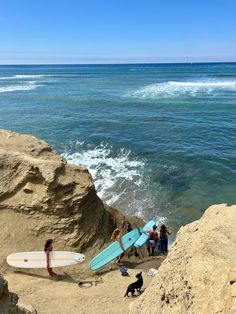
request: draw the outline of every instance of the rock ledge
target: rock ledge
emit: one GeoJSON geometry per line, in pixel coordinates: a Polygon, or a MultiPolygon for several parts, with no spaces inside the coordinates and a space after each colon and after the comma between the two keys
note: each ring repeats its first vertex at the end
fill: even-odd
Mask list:
{"type": "Polygon", "coordinates": [[[223,204],[219,205],[214,205],[208,208],[202,218],[181,228],[178,233],[175,241],[167,257],[160,267],[157,274],[150,285],[139,299],[131,304],[130,313],[135,314],[139,313],[146,314],[152,313],[185,314],[228,313],[236,313],[236,225],[236,205],[229,206],[223,204]]]}

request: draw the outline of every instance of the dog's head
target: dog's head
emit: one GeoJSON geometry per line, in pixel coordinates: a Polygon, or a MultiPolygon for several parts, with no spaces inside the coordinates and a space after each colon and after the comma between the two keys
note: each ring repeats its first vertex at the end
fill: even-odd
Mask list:
{"type": "Polygon", "coordinates": [[[136,278],[140,279],[138,278],[142,278],[142,272],[141,272],[137,274],[136,277],[136,278]]]}

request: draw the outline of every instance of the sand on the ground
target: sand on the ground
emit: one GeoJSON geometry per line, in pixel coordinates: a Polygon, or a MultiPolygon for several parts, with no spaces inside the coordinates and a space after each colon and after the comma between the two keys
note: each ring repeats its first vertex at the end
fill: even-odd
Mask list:
{"type": "Polygon", "coordinates": [[[135,276],[138,272],[142,271],[144,282],[142,292],[146,289],[153,277],[147,276],[147,270],[150,268],[158,269],[165,256],[146,257],[145,249],[142,249],[144,257],[139,259],[133,256],[124,258],[123,264],[129,272],[129,277],[122,276],[118,266],[113,262],[108,265],[97,272],[93,272],[88,269],[86,263],[71,267],[57,268],[53,269],[61,276],[58,280],[52,279],[48,276],[46,270],[36,269],[35,270],[23,269],[18,270],[11,267],[6,267],[4,273],[5,278],[8,280],[10,291],[17,293],[20,298],[20,303],[29,304],[36,308],[39,314],[64,314],[68,313],[72,314],[95,313],[124,314],[129,313],[129,303],[140,297],[136,291],[136,296],[127,298],[124,297],[127,287],[131,283],[137,280],[135,276]],[[85,283],[83,288],[79,286],[79,282],[85,283]]]}
{"type": "MultiPolygon", "coordinates": [[[[8,266],[6,262],[7,255],[13,252],[42,250],[46,239],[50,238],[50,234],[44,233],[36,236],[32,230],[37,229],[37,224],[43,223],[36,218],[20,213],[16,213],[10,210],[0,210],[0,237],[1,241],[0,260],[0,271],[8,281],[10,291],[16,293],[19,297],[19,303],[24,304],[29,304],[36,308],[40,314],[50,314],[105,313],[128,313],[129,305],[134,298],[123,298],[128,285],[136,280],[135,276],[139,271],[143,271],[143,275],[144,281],[143,290],[148,286],[152,278],[146,275],[148,269],[153,268],[157,269],[165,257],[163,256],[148,257],[146,246],[141,249],[142,258],[124,256],[124,265],[128,270],[130,277],[122,277],[118,265],[112,262],[97,272],[93,272],[88,269],[88,264],[91,258],[98,253],[91,249],[81,253],[86,254],[86,261],[78,265],[54,269],[58,274],[63,275],[61,279],[57,281],[51,279],[48,275],[46,269],[19,269],[8,266]],[[101,277],[103,281],[88,288],[79,288],[77,280],[94,280],[101,277]],[[22,226],[24,226],[24,232],[22,232],[22,226]]],[[[60,236],[54,240],[54,250],[62,250],[59,240],[60,236]]],[[[49,215],[47,218],[51,219],[49,215]]]]}

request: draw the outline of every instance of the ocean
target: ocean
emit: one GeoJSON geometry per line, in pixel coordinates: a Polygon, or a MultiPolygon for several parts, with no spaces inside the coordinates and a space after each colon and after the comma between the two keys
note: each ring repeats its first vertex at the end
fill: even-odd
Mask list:
{"type": "Polygon", "coordinates": [[[8,129],[23,133],[30,133],[48,142],[57,153],[63,156],[71,163],[83,165],[88,168],[93,176],[98,195],[107,203],[129,214],[137,214],[146,220],[154,219],[161,223],[166,222],[175,232],[182,225],[199,218],[208,206],[217,203],[236,204],[236,100],[236,63],[200,63],[198,64],[138,64],[116,65],[43,65],[21,66],[0,66],[0,128],[8,129]]]}

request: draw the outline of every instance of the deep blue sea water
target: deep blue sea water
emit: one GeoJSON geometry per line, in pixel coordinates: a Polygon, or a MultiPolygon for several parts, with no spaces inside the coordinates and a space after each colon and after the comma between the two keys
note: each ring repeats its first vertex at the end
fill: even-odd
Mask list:
{"type": "Polygon", "coordinates": [[[211,204],[222,203],[236,203],[236,122],[236,63],[210,64],[144,64],[122,65],[64,65],[22,66],[0,66],[0,128],[10,129],[14,131],[33,134],[47,141],[58,153],[63,155],[68,161],[85,165],[92,173],[98,193],[103,200],[129,214],[138,214],[147,219],[152,218],[167,222],[175,231],[181,225],[199,218],[204,210],[211,204]]]}

